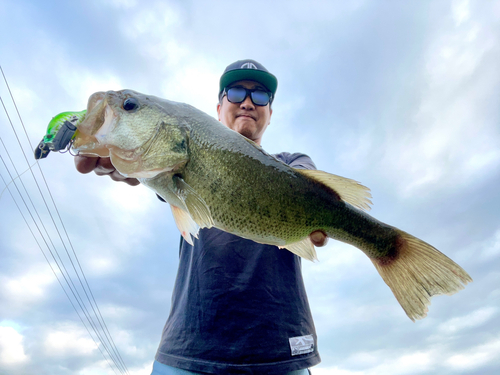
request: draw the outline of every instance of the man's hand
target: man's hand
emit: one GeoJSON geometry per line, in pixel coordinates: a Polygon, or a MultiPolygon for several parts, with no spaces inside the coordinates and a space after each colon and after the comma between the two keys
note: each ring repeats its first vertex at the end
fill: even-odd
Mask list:
{"type": "Polygon", "coordinates": [[[321,247],[327,244],[328,240],[328,238],[326,234],[322,231],[315,231],[309,235],[310,238],[312,243],[317,247],[321,247]]]}
{"type": "Polygon", "coordinates": [[[132,186],[140,185],[140,183],[137,179],[133,178],[127,178],[121,175],[113,166],[110,161],[110,158],[93,157],[83,156],[76,156],[74,160],[76,168],[79,172],[84,174],[89,173],[93,171],[99,176],[103,176],[108,175],[112,180],[124,182],[132,186]]]}

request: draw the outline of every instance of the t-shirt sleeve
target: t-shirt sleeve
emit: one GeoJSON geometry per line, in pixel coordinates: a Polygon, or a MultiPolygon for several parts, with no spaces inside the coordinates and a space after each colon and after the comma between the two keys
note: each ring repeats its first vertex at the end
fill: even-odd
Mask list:
{"type": "Polygon", "coordinates": [[[307,155],[302,153],[293,153],[284,152],[274,155],[277,159],[283,162],[291,167],[299,169],[306,169],[315,170],[317,169],[314,163],[311,158],[307,155]]]}

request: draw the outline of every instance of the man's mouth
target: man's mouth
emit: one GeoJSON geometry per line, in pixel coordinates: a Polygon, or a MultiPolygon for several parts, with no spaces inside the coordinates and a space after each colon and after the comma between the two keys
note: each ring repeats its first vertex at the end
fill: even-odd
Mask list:
{"type": "Polygon", "coordinates": [[[239,114],[235,117],[239,118],[237,117],[245,117],[250,118],[254,120],[256,120],[255,117],[249,114],[239,114]]]}

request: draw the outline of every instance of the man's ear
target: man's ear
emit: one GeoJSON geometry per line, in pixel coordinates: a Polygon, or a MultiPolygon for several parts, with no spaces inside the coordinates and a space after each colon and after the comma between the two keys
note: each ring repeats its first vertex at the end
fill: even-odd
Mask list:
{"type": "Polygon", "coordinates": [[[221,121],[220,114],[221,108],[221,104],[220,101],[217,105],[218,120],[221,121]]]}

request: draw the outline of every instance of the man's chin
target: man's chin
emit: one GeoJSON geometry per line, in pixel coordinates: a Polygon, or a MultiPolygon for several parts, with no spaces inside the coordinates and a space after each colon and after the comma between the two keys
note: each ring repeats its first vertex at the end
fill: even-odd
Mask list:
{"type": "Polygon", "coordinates": [[[243,124],[239,123],[233,130],[234,130],[247,138],[252,139],[256,129],[255,128],[252,124],[243,124]]]}

